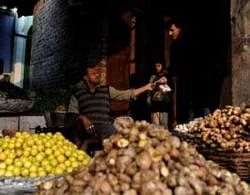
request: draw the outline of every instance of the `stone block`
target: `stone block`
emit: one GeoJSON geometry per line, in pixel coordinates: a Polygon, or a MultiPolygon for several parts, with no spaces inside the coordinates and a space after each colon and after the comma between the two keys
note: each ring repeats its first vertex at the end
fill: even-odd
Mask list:
{"type": "Polygon", "coordinates": [[[20,128],[19,128],[22,132],[22,130],[26,130],[34,132],[35,128],[38,126],[40,126],[42,128],[46,127],[46,123],[45,119],[43,115],[39,116],[20,116],[20,128]]]}

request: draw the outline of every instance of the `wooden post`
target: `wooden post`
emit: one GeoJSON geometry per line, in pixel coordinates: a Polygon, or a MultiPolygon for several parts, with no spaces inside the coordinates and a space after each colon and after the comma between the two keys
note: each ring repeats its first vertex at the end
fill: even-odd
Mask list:
{"type": "Polygon", "coordinates": [[[129,59],[130,63],[130,75],[135,74],[136,72],[135,55],[135,50],[136,36],[136,32],[135,28],[136,22],[136,18],[133,14],[130,18],[130,29],[131,27],[130,36],[130,55],[129,59]]]}

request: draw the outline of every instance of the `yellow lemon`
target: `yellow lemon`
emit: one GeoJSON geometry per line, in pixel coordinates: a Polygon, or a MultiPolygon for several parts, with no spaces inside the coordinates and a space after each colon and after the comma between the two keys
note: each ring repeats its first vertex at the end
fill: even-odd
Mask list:
{"type": "Polygon", "coordinates": [[[21,160],[15,160],[14,165],[16,167],[22,167],[23,164],[21,160]]]}
{"type": "Polygon", "coordinates": [[[0,169],[5,169],[7,167],[5,163],[4,162],[0,162],[0,169]]]}
{"type": "Polygon", "coordinates": [[[73,171],[73,168],[71,167],[67,167],[66,169],[66,173],[67,172],[69,173],[73,171]]]}
{"type": "Polygon", "coordinates": [[[28,139],[27,142],[28,147],[29,146],[33,146],[35,143],[33,139],[28,139]]]}
{"type": "Polygon", "coordinates": [[[58,156],[61,155],[61,151],[57,149],[55,150],[54,151],[54,156],[58,156]]]}
{"type": "Polygon", "coordinates": [[[8,148],[13,149],[15,148],[15,144],[13,143],[9,143],[8,148]]]}
{"type": "Polygon", "coordinates": [[[8,165],[6,168],[7,171],[11,171],[14,170],[14,166],[12,165],[8,165]]]}
{"type": "Polygon", "coordinates": [[[50,148],[46,148],[45,151],[46,156],[47,155],[51,155],[53,152],[50,148]]]}
{"type": "Polygon", "coordinates": [[[32,156],[36,156],[38,152],[39,151],[35,148],[32,148],[31,152],[30,152],[32,156]]]}
{"type": "Polygon", "coordinates": [[[80,164],[76,161],[73,161],[71,166],[74,168],[78,167],[79,165],[80,164]]]}
{"type": "Polygon", "coordinates": [[[8,147],[8,143],[5,141],[4,141],[1,146],[4,150],[5,149],[8,147]]]}
{"type": "Polygon", "coordinates": [[[45,159],[41,161],[41,165],[44,167],[45,167],[50,164],[49,160],[45,159]]]}
{"type": "Polygon", "coordinates": [[[31,165],[29,169],[30,172],[37,172],[37,166],[33,165],[31,165]]]}
{"type": "Polygon", "coordinates": [[[39,137],[37,141],[36,142],[37,147],[38,146],[43,145],[43,142],[39,137]]]}
{"type": "Polygon", "coordinates": [[[5,174],[5,169],[1,169],[0,167],[0,176],[4,176],[5,174]]]}
{"type": "Polygon", "coordinates": [[[85,158],[85,156],[84,155],[80,155],[80,153],[77,157],[78,162],[79,161],[83,161],[85,158]]]}
{"type": "Polygon", "coordinates": [[[13,161],[13,159],[9,158],[8,157],[5,161],[6,165],[11,165],[13,161]]]}
{"type": "Polygon", "coordinates": [[[64,163],[66,167],[70,167],[71,165],[71,161],[67,160],[64,162],[64,163]]]}
{"type": "Polygon", "coordinates": [[[64,172],[63,168],[59,167],[56,167],[54,171],[55,171],[55,174],[62,174],[64,172]]]}
{"type": "Polygon", "coordinates": [[[21,176],[25,177],[29,176],[29,170],[25,168],[23,169],[21,169],[21,176]]]}
{"type": "Polygon", "coordinates": [[[39,170],[38,172],[38,176],[41,177],[43,177],[47,175],[45,170],[39,170]]]}
{"type": "Polygon", "coordinates": [[[50,165],[53,165],[51,166],[56,167],[58,163],[56,159],[54,158],[55,159],[50,159],[50,165]]]}
{"type": "Polygon", "coordinates": [[[8,158],[14,159],[16,156],[15,152],[11,152],[8,154],[8,158]]]}
{"type": "Polygon", "coordinates": [[[15,147],[18,148],[20,148],[22,146],[22,142],[18,141],[15,142],[15,147]]]}
{"type": "Polygon", "coordinates": [[[43,168],[45,169],[47,173],[52,173],[53,167],[51,165],[47,165],[43,168]]]}
{"type": "Polygon", "coordinates": [[[66,152],[65,150],[65,156],[70,157],[71,155],[71,151],[67,150],[66,152]]]}
{"type": "Polygon", "coordinates": [[[54,154],[57,150],[58,152],[58,146],[57,145],[53,145],[51,148],[54,152],[54,154]]]}
{"type": "Polygon", "coordinates": [[[84,159],[81,163],[82,165],[86,165],[90,162],[89,161],[88,159],[84,159]]]}
{"type": "Polygon", "coordinates": [[[1,152],[0,155],[0,161],[5,161],[7,157],[7,155],[3,152],[1,152]]]}
{"type": "Polygon", "coordinates": [[[39,162],[41,162],[44,158],[44,154],[42,153],[40,153],[36,155],[35,159],[39,162]]]}
{"type": "Polygon", "coordinates": [[[54,145],[49,141],[47,140],[44,144],[44,145],[46,148],[50,148],[54,145]]]}
{"type": "Polygon", "coordinates": [[[37,148],[39,152],[40,152],[44,151],[45,147],[42,145],[38,145],[37,148]]]}
{"type": "Polygon", "coordinates": [[[57,155],[57,160],[59,163],[63,163],[66,159],[64,155],[59,155],[58,157],[57,155]]]}
{"type": "Polygon", "coordinates": [[[24,150],[23,153],[24,158],[25,157],[29,157],[30,155],[30,151],[28,150],[24,150]]]}
{"type": "Polygon", "coordinates": [[[66,166],[62,163],[61,163],[57,166],[63,169],[64,171],[66,168],[66,166]]]}
{"type": "Polygon", "coordinates": [[[23,150],[21,149],[16,149],[16,153],[15,151],[17,157],[18,157],[22,156],[23,152],[23,150]]]}
{"type": "Polygon", "coordinates": [[[6,171],[5,174],[6,177],[14,176],[13,172],[11,171],[6,171]]]}
{"type": "Polygon", "coordinates": [[[13,172],[14,175],[16,176],[20,176],[21,172],[20,168],[18,167],[14,167],[13,172]]]}
{"type": "Polygon", "coordinates": [[[50,132],[49,131],[46,135],[49,137],[52,137],[54,135],[50,132]]]}
{"type": "Polygon", "coordinates": [[[29,176],[33,178],[38,176],[36,172],[31,172],[30,171],[29,176]]]}
{"type": "Polygon", "coordinates": [[[30,168],[32,164],[30,161],[25,161],[23,164],[24,167],[26,168],[30,168]]]}
{"type": "Polygon", "coordinates": [[[72,162],[76,162],[78,160],[74,157],[72,156],[68,159],[72,162]]]}
{"type": "Polygon", "coordinates": [[[15,135],[17,137],[21,137],[22,136],[22,132],[16,132],[15,135]]]}

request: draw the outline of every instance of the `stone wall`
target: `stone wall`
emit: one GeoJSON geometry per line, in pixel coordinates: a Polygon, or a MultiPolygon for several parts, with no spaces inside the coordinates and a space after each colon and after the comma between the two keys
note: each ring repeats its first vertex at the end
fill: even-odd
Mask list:
{"type": "Polygon", "coordinates": [[[67,85],[67,84],[76,82],[80,77],[80,69],[86,64],[90,64],[97,63],[98,59],[103,55],[103,38],[107,34],[105,31],[106,27],[104,24],[105,17],[101,16],[89,9],[82,7],[79,9],[76,5],[70,6],[70,1],[52,0],[46,0],[48,1],[39,0],[34,9],[34,18],[32,40],[31,69],[31,87],[36,88],[42,87],[45,88],[62,87],[67,85]]]}
{"type": "Polygon", "coordinates": [[[249,88],[250,82],[250,1],[246,0],[231,0],[231,22],[232,44],[232,82],[231,86],[232,96],[232,105],[241,105],[241,103],[250,104],[250,86],[249,88]]]}
{"type": "Polygon", "coordinates": [[[20,115],[18,116],[1,116],[0,119],[0,135],[2,135],[2,130],[6,129],[11,130],[23,130],[28,131],[35,132],[35,128],[39,126],[42,128],[47,127],[45,119],[43,115],[32,115],[34,116],[25,115],[20,116],[20,115]]]}

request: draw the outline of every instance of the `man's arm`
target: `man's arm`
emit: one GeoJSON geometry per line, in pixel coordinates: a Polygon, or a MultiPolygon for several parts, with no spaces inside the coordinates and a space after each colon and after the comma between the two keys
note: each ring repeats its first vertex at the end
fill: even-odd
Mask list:
{"type": "Polygon", "coordinates": [[[64,125],[66,129],[76,129],[78,124],[79,113],[78,108],[78,103],[76,98],[74,98],[76,97],[72,95],[71,94],[70,99],[67,112],[65,116],[65,118],[64,125]]]}
{"type": "Polygon", "coordinates": [[[68,108],[68,112],[71,113],[79,114],[79,106],[77,98],[73,95],[72,96],[71,94],[68,108]]]}
{"type": "Polygon", "coordinates": [[[153,83],[149,83],[139,88],[135,89],[122,90],[118,90],[111,86],[109,87],[110,95],[111,99],[118,100],[118,101],[123,100],[129,100],[136,97],[137,96],[141,94],[146,91],[151,90],[154,88],[154,84],[153,83]]]}
{"type": "Polygon", "coordinates": [[[68,113],[69,113],[77,115],[77,117],[75,117],[75,120],[82,122],[81,123],[85,128],[87,133],[93,133],[91,134],[95,133],[93,128],[93,125],[90,119],[89,118],[85,116],[80,114],[79,110],[79,106],[77,98],[73,95],[71,95],[68,109],[68,113]]]}
{"type": "Polygon", "coordinates": [[[155,84],[151,83],[149,83],[143,86],[133,90],[133,96],[135,97],[147,91],[152,91],[155,86],[155,84]]]}

